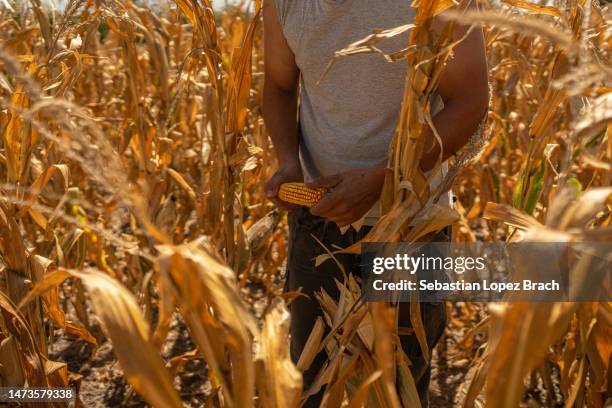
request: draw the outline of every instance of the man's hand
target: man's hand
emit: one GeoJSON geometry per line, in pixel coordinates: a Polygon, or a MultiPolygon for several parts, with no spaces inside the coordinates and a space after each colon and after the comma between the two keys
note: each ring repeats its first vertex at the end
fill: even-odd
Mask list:
{"type": "Polygon", "coordinates": [[[335,222],[340,227],[349,225],[361,219],[372,207],[380,197],[385,175],[385,166],[381,164],[373,167],[353,170],[344,173],[318,179],[306,184],[308,187],[315,188],[325,187],[331,190],[324,196],[321,201],[310,209],[311,214],[325,218],[335,222]]]}
{"type": "Polygon", "coordinates": [[[274,202],[278,206],[286,209],[291,210],[297,207],[296,205],[284,202],[278,198],[278,192],[281,184],[288,182],[303,182],[303,177],[300,165],[296,164],[297,165],[285,166],[280,167],[272,177],[268,181],[265,188],[267,198],[274,202]]]}

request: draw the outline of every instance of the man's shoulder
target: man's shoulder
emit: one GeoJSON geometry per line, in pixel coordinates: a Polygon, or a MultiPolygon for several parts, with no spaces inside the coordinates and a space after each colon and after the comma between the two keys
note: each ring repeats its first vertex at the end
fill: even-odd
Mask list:
{"type": "Polygon", "coordinates": [[[294,23],[295,18],[302,18],[304,14],[304,10],[308,3],[315,0],[271,0],[276,6],[278,15],[280,20],[281,24],[285,25],[287,22],[294,23]]]}

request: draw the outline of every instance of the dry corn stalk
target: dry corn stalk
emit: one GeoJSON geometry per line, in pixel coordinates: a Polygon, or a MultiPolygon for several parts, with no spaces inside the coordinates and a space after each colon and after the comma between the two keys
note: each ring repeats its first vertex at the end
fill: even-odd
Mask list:
{"type": "MultiPolygon", "coordinates": [[[[513,242],[579,242],[597,252],[597,242],[610,242],[611,208],[610,171],[605,162],[612,160],[610,121],[610,106],[602,102],[611,95],[607,79],[612,56],[609,35],[610,8],[604,10],[592,1],[570,1],[558,4],[565,7],[541,6],[514,0],[509,4],[534,12],[527,14],[514,8],[473,14],[470,19],[492,25],[487,31],[496,97],[493,104],[492,141],[478,161],[459,178],[456,191],[467,206],[462,212],[462,231],[457,238],[471,242],[477,238],[463,229],[481,215],[490,220],[491,229],[503,222],[506,239],[513,242]],[[470,186],[479,186],[478,195],[469,194],[470,186]],[[518,59],[516,66],[507,62],[518,59]]],[[[547,395],[546,405],[585,406],[603,406],[609,397],[611,312],[610,303],[509,303],[492,307],[487,344],[482,356],[474,361],[473,375],[462,401],[465,407],[471,407],[480,402],[492,407],[514,407],[524,401],[525,377],[541,379],[547,395]],[[553,367],[559,370],[558,390],[552,371],[553,367]]],[[[590,278],[589,257],[585,256],[568,273],[577,290],[590,278]]],[[[500,238],[493,231],[483,238],[492,241],[500,238]]]]}

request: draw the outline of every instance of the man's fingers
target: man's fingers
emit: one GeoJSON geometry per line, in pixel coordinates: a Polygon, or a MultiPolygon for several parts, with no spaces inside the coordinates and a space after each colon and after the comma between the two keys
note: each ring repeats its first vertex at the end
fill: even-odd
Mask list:
{"type": "Polygon", "coordinates": [[[275,176],[274,178],[270,179],[266,185],[265,190],[267,198],[272,199],[278,194],[279,186],[279,184],[275,176]]]}
{"type": "Polygon", "coordinates": [[[363,212],[355,207],[354,209],[347,211],[330,218],[330,220],[335,222],[340,227],[350,225],[357,222],[361,220],[366,217],[367,211],[363,212]]]}
{"type": "Polygon", "coordinates": [[[348,226],[357,221],[352,213],[346,213],[342,214],[339,214],[338,216],[330,218],[330,220],[334,222],[340,227],[348,226]]]}
{"type": "Polygon", "coordinates": [[[306,183],[306,186],[310,188],[330,188],[335,186],[342,181],[342,175],[339,174],[331,176],[319,178],[306,183]]]}
{"type": "Polygon", "coordinates": [[[298,207],[298,205],[286,202],[280,199],[276,196],[269,199],[278,207],[289,211],[290,211],[298,207]]]}
{"type": "Polygon", "coordinates": [[[266,183],[265,189],[266,197],[276,205],[283,208],[290,209],[292,205],[283,201],[278,198],[278,191],[280,187],[279,178],[276,174],[266,183]]]}
{"type": "Polygon", "coordinates": [[[274,197],[270,197],[270,201],[271,201],[276,205],[280,207],[283,207],[288,204],[279,199],[277,196],[272,196],[274,197]]]}
{"type": "Polygon", "coordinates": [[[311,207],[310,212],[313,215],[324,217],[328,219],[330,211],[334,209],[338,205],[340,201],[338,195],[333,193],[328,193],[315,205],[311,207]]]}

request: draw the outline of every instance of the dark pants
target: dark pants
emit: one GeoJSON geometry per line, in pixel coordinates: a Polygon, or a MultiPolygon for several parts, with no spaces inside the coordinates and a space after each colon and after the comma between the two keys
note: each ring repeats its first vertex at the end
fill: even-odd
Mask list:
{"type": "MultiPolygon", "coordinates": [[[[322,311],[314,294],[323,289],[336,300],[340,294],[334,279],[343,281],[342,273],[335,261],[329,259],[315,268],[315,258],[326,252],[313,236],[319,240],[329,249],[345,248],[363,239],[370,227],[364,227],[358,232],[351,228],[343,236],[335,224],[310,214],[307,208],[302,207],[289,213],[289,225],[290,235],[286,290],[293,291],[300,290],[309,297],[300,296],[294,299],[290,306],[291,318],[291,356],[293,361],[297,362],[318,316],[322,316],[322,311]]],[[[418,341],[414,335],[401,335],[400,339],[402,347],[412,363],[411,369],[423,407],[428,405],[427,394],[430,376],[430,362],[423,357],[418,341]]],[[[446,323],[445,304],[441,303],[421,303],[422,318],[430,351],[443,334],[446,323]]],[[[326,360],[326,352],[322,351],[317,356],[309,369],[304,372],[304,389],[308,389],[326,360]]],[[[354,255],[342,254],[336,256],[347,272],[360,276],[359,257],[354,255]]],[[[400,308],[399,326],[410,327],[409,303],[401,303],[400,308]]],[[[323,389],[316,395],[311,397],[304,406],[309,407],[318,407],[321,401],[323,389]]],[[[441,241],[449,239],[446,234],[442,233],[436,240],[441,241]]]]}

